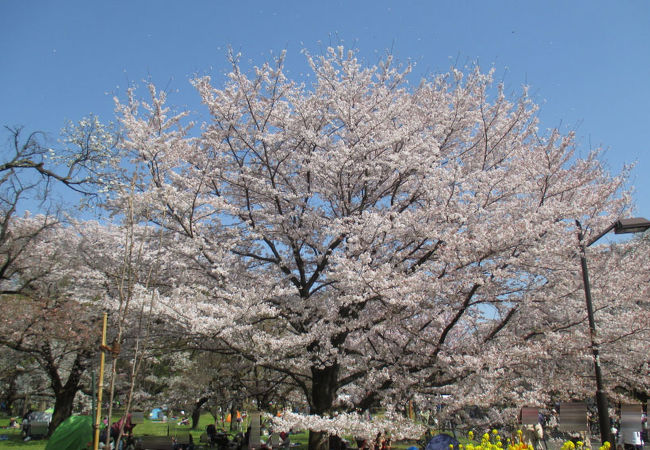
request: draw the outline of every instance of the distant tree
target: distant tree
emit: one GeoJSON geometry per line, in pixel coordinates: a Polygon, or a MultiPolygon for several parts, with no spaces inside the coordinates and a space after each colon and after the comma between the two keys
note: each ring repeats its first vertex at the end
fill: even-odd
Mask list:
{"type": "MultiPolygon", "coordinates": [[[[18,285],[30,286],[23,290],[25,294],[3,294],[1,299],[5,316],[0,323],[0,344],[36,361],[47,378],[54,398],[54,412],[50,428],[50,433],[64,420],[71,415],[75,396],[81,387],[82,377],[98,350],[97,322],[99,314],[89,306],[68,295],[70,284],[75,282],[75,274],[83,269],[75,252],[78,245],[75,234],[61,225],[54,225],[41,231],[31,240],[30,245],[14,263],[20,270],[15,276],[18,285]],[[29,283],[22,282],[29,279],[29,283]]],[[[17,219],[13,226],[31,228],[30,222],[41,224],[43,219],[36,217],[32,219],[17,219]]]]}
{"type": "Polygon", "coordinates": [[[0,345],[0,399],[6,405],[7,411],[11,411],[12,415],[16,415],[23,414],[24,407],[29,406],[23,401],[40,397],[44,395],[51,398],[51,393],[48,388],[48,384],[39,366],[31,356],[0,345]]]}
{"type": "MultiPolygon", "coordinates": [[[[581,157],[575,151],[573,133],[539,132],[535,106],[525,93],[510,101],[501,85],[494,86],[490,73],[453,71],[412,86],[407,83],[408,70],[396,69],[390,56],[376,66],[364,67],[354,54],[341,48],[308,59],[316,79],[309,87],[286,78],[283,58],[255,69],[253,77],[243,73],[235,56],[224,88],[213,87],[208,76],[193,81],[211,118],[196,129],[187,119],[188,112],[173,114],[165,104],[166,96],[150,86],[151,99],[141,102],[132,94],[127,104],[117,104],[128,150],[132,157],[134,195],[112,197],[117,212],[129,202],[145,221],[165,229],[168,252],[184,264],[166,301],[193,333],[202,333],[257,365],[285,374],[303,391],[313,414],[326,417],[338,409],[366,408],[378,404],[402,404],[415,392],[432,400],[447,393],[456,405],[490,403],[503,396],[494,366],[514,368],[518,363],[555,351],[563,339],[574,348],[581,334],[561,336],[553,311],[564,317],[571,314],[563,305],[567,291],[577,298],[577,219],[589,237],[629,211],[629,197],[622,191],[626,173],[612,177],[602,168],[597,151],[581,157]],[[540,311],[558,333],[526,339],[540,330],[540,311]]],[[[307,417],[310,450],[327,446],[322,426],[307,417]]]]}
{"type": "Polygon", "coordinates": [[[595,304],[601,363],[604,368],[604,382],[611,387],[613,399],[625,403],[632,401],[643,401],[650,397],[650,355],[648,351],[650,344],[650,321],[643,319],[650,316],[650,268],[647,263],[650,259],[650,236],[629,240],[624,243],[607,244],[589,248],[588,253],[591,279],[592,293],[595,304]]]}
{"type": "MultiPolygon", "coordinates": [[[[167,393],[170,398],[174,398],[181,404],[185,403],[191,413],[193,429],[198,427],[201,410],[206,405],[210,405],[234,418],[237,411],[242,411],[248,404],[253,403],[262,410],[268,410],[271,404],[285,404],[288,393],[295,389],[287,376],[255,365],[250,361],[236,354],[224,354],[223,348],[216,351],[192,351],[192,356],[185,369],[167,382],[167,393]],[[195,401],[188,402],[189,398],[195,401]]],[[[230,430],[234,431],[237,425],[236,420],[231,420],[230,430]]],[[[192,348],[192,343],[188,343],[188,348],[192,348]]]]}
{"type": "Polygon", "coordinates": [[[26,136],[22,127],[6,128],[9,134],[8,140],[0,158],[0,289],[5,293],[23,292],[31,280],[25,279],[17,285],[14,275],[19,269],[14,263],[43,230],[57,223],[59,211],[51,196],[52,190],[58,183],[83,195],[94,197],[101,193],[100,188],[110,185],[110,178],[116,173],[112,164],[115,160],[114,150],[119,138],[114,128],[101,124],[95,115],[70,124],[61,133],[62,144],[55,149],[47,145],[44,132],[32,132],[26,136]],[[28,204],[38,209],[40,221],[31,220],[30,227],[13,227],[13,220],[28,204]]]}
{"type": "Polygon", "coordinates": [[[56,185],[75,191],[86,198],[98,196],[116,172],[111,164],[116,161],[114,151],[119,137],[112,127],[101,124],[96,117],[92,116],[70,124],[61,132],[61,140],[56,149],[49,146],[43,132],[34,132],[25,136],[22,128],[8,128],[9,138],[0,158],[0,293],[6,318],[2,323],[3,335],[0,344],[35,358],[49,378],[55,401],[55,411],[50,431],[71,414],[74,397],[79,388],[81,377],[95,351],[87,333],[92,320],[85,314],[86,309],[64,292],[71,272],[77,266],[75,235],[60,225],[61,213],[54,199],[53,190],[56,185]],[[42,210],[43,214],[21,213],[28,206],[42,210]],[[71,317],[77,317],[77,321],[71,322],[71,317]]]}

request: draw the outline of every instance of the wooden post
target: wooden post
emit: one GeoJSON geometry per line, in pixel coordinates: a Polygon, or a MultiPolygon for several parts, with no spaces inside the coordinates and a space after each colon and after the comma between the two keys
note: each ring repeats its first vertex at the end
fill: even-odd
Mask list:
{"type": "Polygon", "coordinates": [[[102,406],[103,382],[105,359],[104,349],[106,345],[107,315],[105,312],[103,316],[102,337],[100,355],[100,367],[97,398],[97,407],[94,426],[93,447],[94,450],[98,450],[99,442],[99,436],[101,416],[102,406]]]}

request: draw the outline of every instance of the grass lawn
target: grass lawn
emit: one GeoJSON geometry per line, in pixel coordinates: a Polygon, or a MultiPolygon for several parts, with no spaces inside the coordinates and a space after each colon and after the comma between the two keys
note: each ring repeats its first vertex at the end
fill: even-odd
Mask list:
{"type": "MultiPolygon", "coordinates": [[[[199,424],[199,429],[194,431],[188,426],[178,426],[176,420],[171,420],[166,423],[145,419],[143,423],[137,425],[134,429],[134,437],[149,435],[152,436],[173,436],[176,434],[185,436],[188,432],[192,434],[193,441],[198,444],[200,443],[200,437],[208,424],[213,423],[213,417],[208,413],[202,415],[199,424]]],[[[25,450],[44,450],[47,444],[47,439],[35,439],[24,443],[19,428],[7,428],[9,421],[9,417],[0,417],[0,436],[7,436],[7,438],[0,441],[0,449],[25,450]]],[[[291,434],[291,442],[299,445],[291,448],[297,450],[306,450],[308,441],[308,432],[301,432],[303,433],[291,434]]],[[[392,448],[402,450],[413,444],[412,442],[398,442],[393,444],[392,448]]],[[[118,420],[119,416],[114,416],[114,421],[118,420]]]]}
{"type": "MultiPolygon", "coordinates": [[[[183,426],[177,425],[177,420],[171,420],[166,423],[145,419],[143,423],[137,425],[134,429],[134,437],[149,435],[150,436],[171,436],[178,435],[187,436],[187,433],[191,433],[195,443],[199,444],[201,435],[208,424],[213,423],[213,417],[208,413],[201,415],[198,430],[191,430],[190,426],[183,426]]],[[[29,450],[44,450],[47,444],[47,439],[34,439],[24,443],[22,438],[20,428],[7,428],[9,421],[9,417],[0,417],[0,449],[29,450]]],[[[292,441],[299,444],[295,450],[304,450],[307,446],[307,433],[292,435],[292,441]]],[[[119,420],[119,416],[114,416],[113,421],[119,420]]]]}
{"type": "MultiPolygon", "coordinates": [[[[174,421],[167,423],[157,422],[153,422],[147,419],[142,424],[138,424],[134,429],[134,436],[140,436],[147,435],[162,436],[173,435],[177,433],[186,435],[190,431],[195,442],[199,442],[200,436],[205,428],[212,420],[211,416],[208,414],[203,416],[198,430],[192,431],[189,426],[179,426],[174,421]]],[[[6,428],[9,422],[9,418],[0,418],[0,449],[11,449],[20,450],[25,449],[36,450],[40,450],[45,448],[47,444],[47,439],[34,439],[24,443],[19,428],[6,428]]],[[[115,417],[114,421],[119,419],[119,417],[115,417]]]]}
{"type": "Polygon", "coordinates": [[[26,442],[23,442],[20,430],[19,428],[6,428],[9,422],[9,418],[0,418],[0,425],[3,429],[0,429],[0,437],[4,440],[0,440],[0,449],[21,449],[40,450],[45,448],[47,441],[45,440],[34,440],[26,442]],[[7,435],[7,439],[3,438],[7,435]]]}

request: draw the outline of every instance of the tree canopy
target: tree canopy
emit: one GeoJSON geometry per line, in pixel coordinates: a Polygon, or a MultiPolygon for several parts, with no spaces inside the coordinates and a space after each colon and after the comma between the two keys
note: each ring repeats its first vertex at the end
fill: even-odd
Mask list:
{"type": "Polygon", "coordinates": [[[459,404],[491,404],[514,374],[529,375],[519,394],[545,400],[555,388],[532,376],[531,358],[556,359],[560,347],[566,360],[583,358],[585,345],[576,336],[583,324],[579,271],[577,220],[587,235],[598,232],[629,211],[629,198],[624,189],[625,174],[610,176],[594,151],[584,155],[576,152],[573,133],[539,130],[535,105],[525,92],[512,100],[488,72],[454,70],[411,86],[407,78],[410,68],[399,69],[390,57],[375,66],[365,66],[352,51],[337,48],[307,59],[316,79],[310,86],[286,77],[283,56],[246,74],[235,57],[224,87],[215,87],[208,76],[192,81],[210,115],[200,126],[188,121],[189,110],[174,114],[166,104],[166,95],[150,85],[148,101],[131,95],[127,103],[118,103],[119,117],[137,174],[134,194],[113,199],[117,209],[129,198],[145,220],[164,228],[191,284],[181,280],[168,300],[181,310],[194,332],[208,335],[259,365],[287,374],[301,387],[315,414],[326,414],[337,408],[363,408],[386,399],[388,403],[414,395],[452,394],[459,404]]]}
{"type": "MultiPolygon", "coordinates": [[[[585,154],[576,149],[573,133],[538,129],[537,108],[525,89],[516,97],[478,68],[456,70],[411,84],[411,67],[398,67],[390,56],[373,67],[360,62],[353,51],[333,47],[320,56],[306,56],[316,80],[310,84],[290,79],[284,71],[284,55],[247,73],[234,55],[224,87],[214,86],[209,76],[192,80],[208,115],[202,123],[191,122],[192,111],[177,111],[166,105],[167,95],[150,84],[148,98],[140,99],[133,90],[126,101],[116,101],[123,140],[115,157],[105,206],[123,226],[92,223],[79,227],[92,256],[75,295],[123,299],[118,268],[128,266],[132,299],[173,320],[192,342],[274,372],[301,391],[315,416],[407,402],[448,403],[448,409],[503,404],[506,391],[512,406],[586,396],[591,387],[586,318],[578,257],[580,235],[588,239],[631,211],[625,173],[611,176],[600,161],[598,149],[585,154]]],[[[618,345],[648,343],[648,325],[634,320],[648,308],[638,292],[647,292],[648,273],[631,269],[647,255],[647,239],[616,247],[602,246],[589,257],[596,277],[597,318],[603,341],[611,345],[609,356],[614,387],[647,390],[647,362],[622,361],[618,345]],[[618,272],[625,272],[625,284],[615,283],[618,272]]],[[[322,429],[312,429],[310,448],[324,445],[322,429]]]]}

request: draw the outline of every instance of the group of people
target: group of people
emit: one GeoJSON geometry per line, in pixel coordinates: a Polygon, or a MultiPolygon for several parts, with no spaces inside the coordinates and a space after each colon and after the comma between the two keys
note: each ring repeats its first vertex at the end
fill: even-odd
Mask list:
{"type": "Polygon", "coordinates": [[[7,428],[20,428],[20,425],[15,417],[11,417],[7,428]]]}
{"type": "MultiPolygon", "coordinates": [[[[359,450],[389,450],[391,447],[391,438],[386,434],[379,432],[376,436],[374,440],[362,439],[356,439],[357,446],[359,450]]],[[[341,450],[345,450],[345,447],[342,447],[341,450]]],[[[344,443],[346,442],[338,438],[344,443]]],[[[332,445],[329,446],[332,448],[332,445]]]]}
{"type": "Polygon", "coordinates": [[[114,443],[120,440],[118,450],[122,450],[130,444],[133,440],[133,430],[137,424],[132,423],[132,415],[130,413],[123,417],[106,428],[100,433],[100,445],[106,442],[106,437],[110,432],[110,440],[114,443]]]}
{"type": "MultiPolygon", "coordinates": [[[[611,443],[616,450],[643,450],[644,444],[644,436],[647,436],[647,414],[644,413],[641,418],[640,427],[619,427],[617,422],[612,421],[611,435],[614,442],[611,443]]],[[[538,416],[538,420],[536,424],[525,425],[522,431],[523,435],[522,440],[527,444],[536,450],[542,450],[547,447],[544,432],[544,428],[553,430],[558,428],[559,420],[557,412],[554,408],[548,415],[544,415],[540,412],[538,416]]],[[[579,440],[583,442],[586,447],[591,447],[589,433],[585,432],[579,432],[571,436],[571,440],[579,440]]],[[[588,422],[594,419],[588,415],[588,422]]]]}

